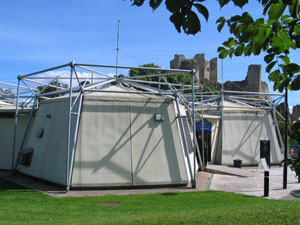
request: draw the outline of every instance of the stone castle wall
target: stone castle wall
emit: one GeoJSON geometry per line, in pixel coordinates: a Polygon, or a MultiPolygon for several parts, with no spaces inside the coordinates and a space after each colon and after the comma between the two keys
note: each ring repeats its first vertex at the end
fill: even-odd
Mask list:
{"type": "MultiPolygon", "coordinates": [[[[196,75],[199,79],[204,85],[208,85],[214,87],[219,90],[221,89],[221,85],[218,81],[218,58],[214,58],[209,61],[205,60],[205,54],[196,54],[192,59],[186,59],[184,55],[178,55],[176,54],[173,60],[170,61],[170,68],[175,69],[196,69],[196,75]]],[[[245,80],[239,81],[228,81],[224,83],[224,90],[239,91],[255,92],[259,92],[268,93],[268,86],[266,82],[261,81],[261,65],[249,65],[247,75],[245,80]]]]}
{"type": "Polygon", "coordinates": [[[300,105],[297,105],[293,107],[293,110],[291,118],[292,122],[297,121],[299,119],[300,115],[300,105]]]}

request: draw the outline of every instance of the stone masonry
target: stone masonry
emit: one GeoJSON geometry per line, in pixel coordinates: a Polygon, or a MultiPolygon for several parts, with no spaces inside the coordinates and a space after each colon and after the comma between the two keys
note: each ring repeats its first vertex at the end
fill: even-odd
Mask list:
{"type": "Polygon", "coordinates": [[[190,59],[186,59],[184,55],[178,55],[176,54],[174,58],[170,63],[170,68],[177,69],[195,69],[196,71],[196,75],[201,81],[205,79],[206,79],[213,82],[218,82],[218,59],[216,58],[211,59],[210,61],[206,61],[205,59],[205,55],[203,54],[196,54],[194,58],[190,59]]]}
{"type": "Polygon", "coordinates": [[[297,121],[299,119],[300,115],[300,105],[295,105],[293,108],[293,110],[291,118],[292,122],[297,121]]]}
{"type": "MultiPolygon", "coordinates": [[[[194,58],[190,59],[186,59],[184,55],[175,55],[174,59],[170,61],[170,68],[175,69],[196,69],[196,75],[202,83],[203,85],[207,85],[213,87],[218,90],[221,90],[221,85],[218,81],[218,58],[214,58],[209,61],[205,61],[205,56],[202,52],[202,54],[196,54],[194,58]]],[[[245,80],[239,81],[228,81],[224,83],[224,90],[239,91],[255,92],[259,92],[268,93],[268,86],[266,82],[261,81],[261,65],[249,65],[247,75],[245,80]]]]}

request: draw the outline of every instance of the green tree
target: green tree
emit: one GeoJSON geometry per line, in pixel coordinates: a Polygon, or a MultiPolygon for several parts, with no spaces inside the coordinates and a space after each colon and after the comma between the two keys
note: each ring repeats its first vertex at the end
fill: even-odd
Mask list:
{"type": "MultiPolygon", "coordinates": [[[[286,88],[290,90],[300,90],[300,66],[296,63],[292,62],[289,55],[292,50],[298,50],[300,47],[300,0],[258,0],[261,6],[262,18],[255,19],[251,16],[251,12],[245,12],[241,15],[234,15],[227,19],[222,16],[216,21],[218,25],[217,28],[220,33],[226,24],[232,36],[218,48],[219,57],[222,58],[245,55],[245,56],[265,54],[264,60],[267,65],[266,70],[269,74],[269,80],[274,82],[273,89],[281,92],[286,88]]],[[[154,10],[158,8],[164,1],[167,8],[172,14],[169,19],[174,25],[178,32],[182,31],[187,34],[195,34],[201,31],[201,23],[198,15],[203,16],[207,21],[209,17],[209,12],[204,4],[205,0],[149,0],[150,7],[154,10]]],[[[232,2],[235,6],[244,7],[248,2],[248,0],[217,0],[221,8],[232,2]]],[[[144,4],[146,0],[131,0],[132,5],[140,6],[144,4]]]]}
{"type": "MultiPolygon", "coordinates": [[[[38,86],[37,88],[40,92],[42,94],[52,92],[59,90],[59,87],[64,88],[68,88],[68,84],[65,84],[60,82],[56,80],[49,82],[49,85],[38,86]]],[[[49,97],[57,97],[61,95],[57,94],[56,95],[52,95],[49,97]]]]}
{"type": "MultiPolygon", "coordinates": [[[[191,85],[192,83],[192,78],[191,74],[183,73],[185,74],[171,75],[166,75],[165,77],[168,82],[174,84],[180,84],[191,85]]],[[[129,72],[129,76],[131,77],[143,75],[156,74],[165,74],[169,72],[165,71],[153,70],[141,69],[130,69],[129,72]]],[[[155,77],[149,77],[139,78],[139,80],[141,80],[159,82],[159,77],[157,76],[155,77]]],[[[150,63],[148,64],[140,65],[140,67],[144,67],[161,68],[160,66],[154,64],[154,63],[150,63]]],[[[165,90],[169,89],[169,86],[165,84],[161,84],[160,88],[165,90]]],[[[158,88],[159,84],[149,84],[150,86],[158,88]]],[[[162,79],[161,78],[160,82],[164,83],[166,82],[162,79]]]]}
{"type": "MultiPolygon", "coordinates": [[[[221,58],[245,55],[245,56],[258,55],[262,52],[266,52],[265,61],[268,65],[266,71],[270,74],[269,79],[274,82],[274,89],[282,92],[286,86],[290,90],[300,90],[300,66],[292,62],[289,56],[290,51],[300,48],[300,16],[299,12],[300,6],[300,0],[257,0],[261,5],[263,17],[254,20],[249,12],[246,12],[241,15],[234,15],[230,18],[220,17],[217,21],[218,25],[217,29],[221,31],[226,23],[232,36],[218,48],[219,56],[221,58]],[[278,67],[273,69],[276,63],[278,67]]],[[[178,32],[184,31],[187,34],[195,34],[201,31],[201,23],[198,17],[199,14],[208,20],[209,16],[209,12],[203,3],[206,0],[149,0],[150,7],[155,11],[164,1],[167,8],[172,14],[169,19],[174,25],[178,32]]],[[[230,2],[241,8],[247,4],[249,0],[217,0],[221,8],[225,6],[230,2]]],[[[131,0],[133,5],[140,6],[144,4],[146,0],[131,0]]]]}

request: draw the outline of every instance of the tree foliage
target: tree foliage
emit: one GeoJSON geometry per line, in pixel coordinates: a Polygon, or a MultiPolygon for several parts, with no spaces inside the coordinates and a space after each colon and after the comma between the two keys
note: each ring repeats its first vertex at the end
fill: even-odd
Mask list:
{"type": "MultiPolygon", "coordinates": [[[[68,88],[68,84],[65,84],[60,82],[56,80],[49,82],[49,84],[44,86],[38,86],[37,88],[40,92],[41,94],[46,93],[57,91],[59,87],[64,88],[68,88]]],[[[49,96],[52,97],[56,97],[61,95],[57,94],[55,95],[49,96]]]]}
{"type": "Polygon", "coordinates": [[[221,17],[217,20],[218,26],[218,30],[221,31],[226,23],[232,36],[227,41],[223,42],[223,46],[218,48],[219,56],[221,58],[237,56],[242,56],[259,55],[263,52],[266,52],[264,59],[267,65],[266,70],[269,74],[269,80],[274,82],[274,90],[279,90],[281,93],[286,87],[290,90],[300,90],[300,66],[292,61],[289,57],[290,51],[300,49],[300,16],[299,12],[300,2],[299,0],[258,0],[261,2],[263,11],[263,17],[254,20],[249,12],[246,12],[241,15],[235,15],[228,19],[221,17]]]}
{"type": "MultiPolygon", "coordinates": [[[[249,12],[246,12],[241,15],[234,15],[230,18],[220,17],[217,21],[217,28],[219,32],[227,25],[232,36],[218,48],[219,56],[221,58],[240,56],[260,55],[263,51],[267,53],[264,59],[267,64],[266,72],[269,72],[269,79],[274,82],[274,90],[278,90],[281,92],[286,88],[293,90],[300,90],[300,67],[297,63],[293,63],[289,56],[290,50],[295,50],[300,48],[300,16],[299,12],[300,6],[300,0],[258,0],[262,7],[262,17],[254,20],[249,12]]],[[[167,8],[172,14],[169,19],[174,25],[178,32],[182,31],[187,34],[195,34],[201,31],[201,23],[198,15],[203,16],[207,21],[209,17],[209,12],[207,8],[204,4],[205,0],[149,0],[150,7],[154,10],[158,8],[164,1],[167,8]]],[[[222,8],[231,2],[236,6],[243,8],[248,2],[248,0],[217,0],[222,8]]],[[[131,0],[133,5],[140,6],[144,4],[146,0],[131,0]]]]}
{"type": "Polygon", "coordinates": [[[0,99],[4,99],[13,95],[13,92],[11,88],[2,88],[1,86],[0,91],[0,99]]]}
{"type": "MultiPolygon", "coordinates": [[[[291,60],[289,56],[291,51],[300,49],[300,0],[258,0],[261,6],[262,17],[254,19],[249,12],[245,12],[241,15],[233,15],[227,19],[222,16],[216,21],[217,25],[217,29],[220,33],[226,24],[229,29],[231,36],[218,48],[219,58],[223,58],[237,56],[245,56],[265,54],[264,60],[267,64],[266,71],[269,75],[269,80],[274,82],[273,89],[281,92],[285,89],[294,90],[300,90],[300,66],[291,60]]],[[[178,32],[182,31],[187,34],[195,34],[201,31],[201,23],[198,15],[203,16],[207,21],[209,17],[209,12],[204,4],[205,0],[149,0],[150,7],[155,11],[164,1],[167,8],[172,14],[169,19],[174,25],[178,32]]],[[[218,0],[221,9],[231,2],[236,6],[243,7],[248,3],[248,0],[218,0]]],[[[300,127],[297,122],[293,129],[299,144],[300,142],[300,127]]],[[[140,6],[144,4],[145,0],[131,0],[133,5],[140,6]]],[[[300,173],[300,162],[298,162],[296,171],[299,176],[300,173]]]]}
{"type": "MultiPolygon", "coordinates": [[[[165,76],[166,80],[170,83],[175,84],[180,84],[191,85],[192,83],[192,78],[191,74],[184,73],[184,74],[173,75],[165,76]]],[[[169,72],[165,71],[153,70],[141,69],[130,69],[129,72],[129,76],[131,77],[143,75],[156,74],[165,74],[169,72]]],[[[159,82],[159,77],[157,76],[155,77],[147,77],[139,78],[139,80],[141,80],[159,82]]],[[[148,64],[140,65],[140,67],[144,67],[161,68],[160,66],[154,64],[154,63],[150,63],[148,64]]],[[[169,86],[165,84],[164,84],[160,86],[161,89],[168,90],[169,86]]],[[[153,87],[158,88],[159,84],[148,84],[153,87]]],[[[161,78],[160,82],[164,83],[166,82],[162,79],[161,78]]]]}

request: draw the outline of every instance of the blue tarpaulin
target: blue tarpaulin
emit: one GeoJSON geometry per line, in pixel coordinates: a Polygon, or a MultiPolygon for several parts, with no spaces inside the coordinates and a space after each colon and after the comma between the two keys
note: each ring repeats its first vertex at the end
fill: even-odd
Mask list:
{"type": "MultiPolygon", "coordinates": [[[[212,123],[207,121],[208,120],[204,119],[204,131],[211,131],[212,127],[212,123]]],[[[198,121],[200,122],[196,122],[196,131],[202,131],[202,121],[198,121]]]]}

